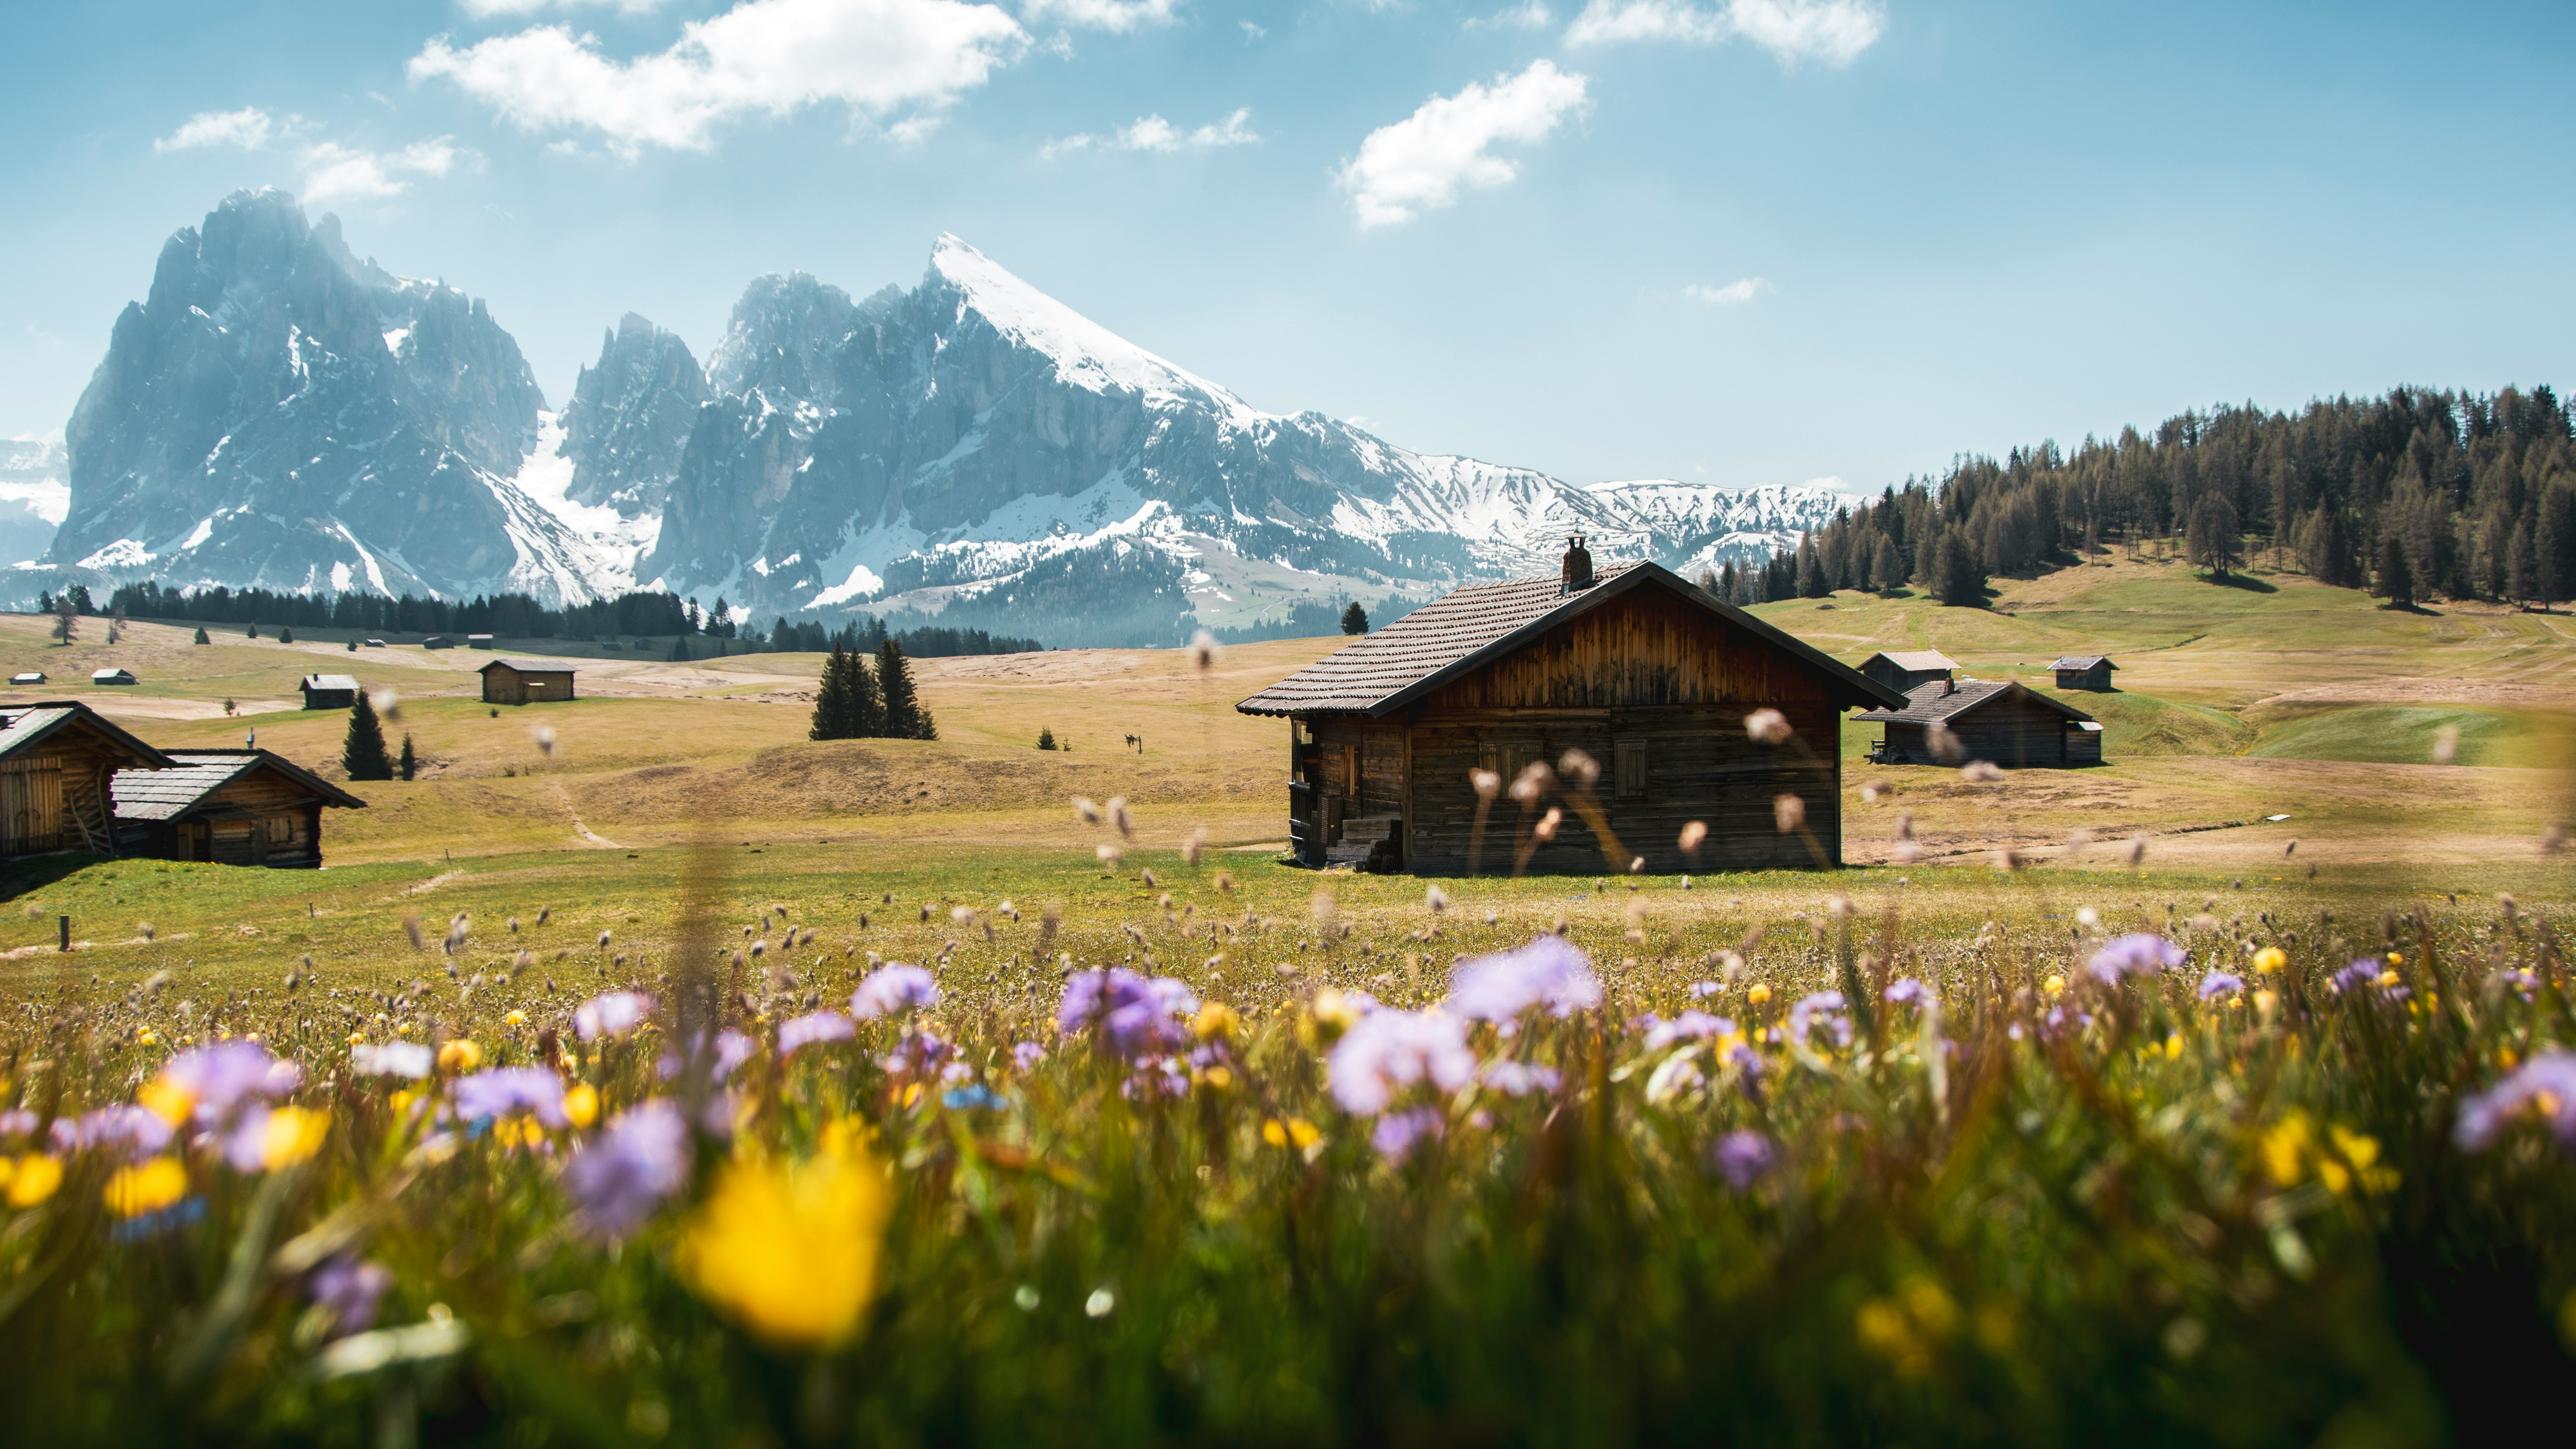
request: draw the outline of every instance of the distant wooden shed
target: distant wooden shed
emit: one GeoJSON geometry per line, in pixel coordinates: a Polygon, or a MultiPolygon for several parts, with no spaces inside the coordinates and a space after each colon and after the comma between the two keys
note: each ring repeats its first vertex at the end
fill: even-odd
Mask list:
{"type": "Polygon", "coordinates": [[[2115,689],[2110,675],[2118,666],[2107,656],[2068,655],[2061,657],[2052,663],[2056,686],[2061,689],[2109,692],[2115,689]]]}
{"type": "Polygon", "coordinates": [[[1951,679],[1959,666],[1945,655],[1937,651],[1876,652],[1858,666],[1860,674],[1901,693],[1906,693],[1923,684],[1951,679]]]}
{"type": "Polygon", "coordinates": [[[1595,570],[1580,543],[1568,550],[1560,577],[1466,585],[1239,703],[1242,713],[1288,717],[1291,733],[1290,830],[1300,859],[1433,874],[1625,870],[1748,869],[1840,864],[1838,724],[1845,707],[1901,704],[1904,697],[1650,561],[1595,570]],[[1599,769],[1589,786],[1562,778],[1526,808],[1507,794],[1510,783],[1535,764],[1562,770],[1577,750],[1599,769]],[[1766,742],[1749,736],[1748,718],[1776,709],[1794,734],[1766,742]],[[1779,796],[1795,796],[1804,830],[1779,827],[1779,796]],[[1475,774],[1498,776],[1505,793],[1480,801],[1475,774]],[[1694,821],[1707,833],[1693,853],[1679,840],[1694,821]],[[1532,829],[1553,812],[1552,839],[1532,829]]]}
{"type": "Polygon", "coordinates": [[[467,637],[468,646],[475,649],[488,650],[494,648],[494,636],[488,633],[470,633],[467,637]]]}
{"type": "Polygon", "coordinates": [[[457,647],[454,639],[443,635],[431,635],[424,639],[421,647],[427,650],[445,650],[457,647]]]}
{"type": "Polygon", "coordinates": [[[1969,679],[1917,685],[1902,708],[1870,710],[1854,717],[1858,721],[1884,724],[1883,736],[1867,756],[1873,763],[1960,764],[1980,760],[2011,768],[2101,764],[2099,726],[2084,712],[2011,681],[1993,682],[1969,679]],[[1945,751],[1938,731],[1945,731],[1956,747],[1945,751]]]}
{"type": "Polygon", "coordinates": [[[322,811],[326,808],[364,808],[366,801],[270,752],[254,748],[173,752],[167,768],[122,770],[113,779],[113,795],[120,842],[126,853],[155,858],[277,868],[318,868],[322,863],[322,811]]]}
{"type": "Polygon", "coordinates": [[[354,677],[346,674],[315,674],[303,677],[299,687],[303,696],[303,709],[310,710],[353,708],[362,686],[354,677]]]}
{"type": "Polygon", "coordinates": [[[48,682],[48,675],[41,671],[24,671],[12,676],[10,682],[13,687],[24,687],[41,685],[48,682]]]}
{"type": "Polygon", "coordinates": [[[483,703],[517,705],[575,698],[575,671],[557,661],[524,659],[496,659],[481,667],[483,703]]]}
{"type": "Polygon", "coordinates": [[[133,686],[139,683],[138,678],[125,668],[104,668],[93,672],[91,682],[93,686],[133,686]]]}
{"type": "Polygon", "coordinates": [[[119,769],[168,767],[171,758],[77,701],[55,701],[0,709],[0,858],[78,849],[106,855],[116,851],[111,782],[119,769]]]}

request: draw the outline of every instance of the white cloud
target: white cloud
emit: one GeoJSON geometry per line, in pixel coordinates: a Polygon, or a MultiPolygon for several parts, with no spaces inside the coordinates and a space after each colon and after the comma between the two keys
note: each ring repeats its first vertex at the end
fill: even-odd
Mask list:
{"type": "Polygon", "coordinates": [[[154,142],[156,152],[218,147],[251,151],[268,149],[272,140],[300,166],[300,195],[308,204],[347,199],[383,199],[407,191],[411,177],[443,177],[458,169],[479,166],[482,157],[445,136],[411,144],[397,151],[381,152],[330,141],[303,140],[304,122],[293,115],[280,122],[255,106],[231,112],[206,112],[192,117],[170,136],[154,142]]]}
{"type": "Polygon", "coordinates": [[[665,0],[461,0],[461,7],[467,14],[481,19],[499,15],[521,15],[534,13],[550,8],[572,9],[587,6],[602,8],[612,7],[624,14],[644,14],[658,8],[665,0]]]}
{"type": "Polygon", "coordinates": [[[756,112],[776,117],[835,100],[873,121],[907,108],[938,109],[977,86],[1029,42],[1026,32],[997,6],[950,0],[744,0],[718,16],[690,24],[668,50],[621,63],[602,56],[596,38],[554,24],[482,41],[461,50],[435,38],[407,66],[412,78],[446,77],[524,130],[585,129],[601,133],[612,148],[630,157],[647,145],[706,150],[719,123],[756,112]]]}
{"type": "Polygon", "coordinates": [[[1249,127],[1250,108],[1239,108],[1219,123],[1211,123],[1185,132],[1156,114],[1150,114],[1106,136],[1085,133],[1050,141],[1041,150],[1041,160],[1097,148],[1165,154],[1187,150],[1203,151],[1258,143],[1262,138],[1249,127]]]}
{"type": "Polygon", "coordinates": [[[1878,39],[1884,28],[1884,11],[1875,0],[1728,0],[1714,8],[1704,8],[1687,0],[1592,0],[1567,29],[1565,40],[1571,46],[1650,42],[1708,45],[1732,38],[1745,39],[1765,49],[1785,65],[1814,60],[1836,67],[1847,65],[1878,39]]]}
{"type": "Polygon", "coordinates": [[[1554,19],[1553,12],[1540,0],[1523,0],[1523,2],[1486,17],[1470,17],[1463,22],[1463,28],[1472,31],[1483,29],[1500,29],[1541,30],[1551,25],[1554,19]]]}
{"type": "Polygon", "coordinates": [[[1052,18],[1064,24],[1121,33],[1135,29],[1171,23],[1176,17],[1179,0],[1022,0],[1021,15],[1032,24],[1052,18]]]}
{"type": "Polygon", "coordinates": [[[1691,284],[1683,287],[1683,295],[1688,299],[1715,306],[1733,306],[1748,303],[1760,292],[1768,289],[1768,281],[1759,277],[1748,277],[1723,286],[1714,287],[1701,284],[1691,284]]]}
{"type": "Polygon", "coordinates": [[[1266,38],[1269,32],[1266,28],[1250,20],[1239,20],[1238,24],[1245,34],[1247,44],[1266,38]]]}
{"type": "Polygon", "coordinates": [[[411,185],[406,176],[444,177],[459,167],[479,164],[478,154],[453,145],[451,138],[442,137],[410,145],[394,152],[377,152],[325,142],[306,148],[301,156],[304,172],[302,199],[311,205],[338,199],[379,199],[401,194],[411,185]]]}
{"type": "Polygon", "coordinates": [[[201,112],[192,116],[171,135],[153,142],[156,153],[211,147],[255,149],[265,145],[277,128],[271,117],[257,106],[247,106],[238,110],[226,112],[201,112]]]}
{"type": "Polygon", "coordinates": [[[1364,139],[1357,156],[1340,167],[1336,180],[1350,194],[1363,228],[1403,223],[1423,212],[1453,205],[1460,186],[1495,187],[1509,183],[1519,174],[1516,163],[1488,153],[1497,142],[1535,142],[1587,107],[1588,77],[1559,70],[1542,58],[1518,75],[1498,76],[1491,86],[1471,82],[1454,97],[1434,96],[1407,118],[1375,130],[1364,139]]]}

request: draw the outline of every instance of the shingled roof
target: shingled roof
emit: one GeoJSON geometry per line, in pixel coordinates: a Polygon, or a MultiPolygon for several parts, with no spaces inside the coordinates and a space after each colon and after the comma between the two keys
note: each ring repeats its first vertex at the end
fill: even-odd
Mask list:
{"type": "Polygon", "coordinates": [[[171,768],[121,770],[111,780],[115,817],[126,820],[171,820],[186,814],[216,790],[263,767],[277,771],[335,806],[364,808],[366,801],[268,751],[253,749],[178,752],[170,755],[171,768]]]}
{"type": "Polygon", "coordinates": [[[52,701],[0,710],[0,760],[29,749],[58,730],[77,722],[131,751],[147,762],[160,763],[168,759],[162,752],[118,726],[80,701],[52,701]]]}
{"type": "Polygon", "coordinates": [[[1959,680],[1954,685],[1935,680],[1916,687],[1907,694],[1907,704],[1902,708],[1868,710],[1853,717],[1856,721],[1926,725],[1947,722],[2015,691],[2078,721],[2089,721],[2092,717],[2049,696],[2030,691],[2015,681],[1959,680]]]}
{"type": "Polygon", "coordinates": [[[1720,600],[1652,561],[1604,566],[1592,587],[1568,594],[1558,576],[1465,585],[1238,703],[1240,712],[1262,716],[1351,711],[1380,717],[1406,707],[1443,684],[1527,645],[1546,630],[1638,587],[1660,586],[1793,656],[1842,688],[1847,702],[1894,704],[1901,696],[1760,619],[1720,600]]]}
{"type": "MultiPolygon", "coordinates": [[[[1885,658],[1903,671],[1914,672],[1937,670],[1954,670],[1960,666],[1939,651],[1927,650],[1923,651],[1882,651],[1871,658],[1885,658]]],[[[1870,661],[1864,660],[1864,667],[1870,661]]]]}
{"type": "Polygon", "coordinates": [[[2050,667],[2056,670],[2088,670],[2098,665],[2106,665],[2116,670],[2117,665],[2110,662],[2107,656],[2093,655],[2089,656],[2075,655],[2065,655],[2056,660],[2050,667]]]}
{"type": "Polygon", "coordinates": [[[479,668],[476,672],[484,673],[497,668],[505,668],[521,673],[575,673],[577,661],[569,658],[547,659],[520,657],[495,658],[479,668]]]}

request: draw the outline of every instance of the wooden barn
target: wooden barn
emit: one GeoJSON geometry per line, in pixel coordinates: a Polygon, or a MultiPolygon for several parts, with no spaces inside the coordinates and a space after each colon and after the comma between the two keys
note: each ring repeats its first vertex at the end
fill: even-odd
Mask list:
{"type": "Polygon", "coordinates": [[[353,676],[342,674],[315,674],[303,677],[299,685],[303,698],[303,708],[308,711],[353,708],[362,685],[353,676]]]}
{"type": "Polygon", "coordinates": [[[1467,585],[1239,703],[1244,713],[1287,717],[1291,734],[1290,829],[1301,859],[1317,865],[1340,861],[1425,874],[1508,873],[1527,842],[1527,871],[1598,874],[1641,861],[1650,872],[1839,865],[1839,725],[1846,707],[1901,704],[1905,698],[1653,563],[1618,564],[1595,575],[1588,552],[1569,547],[1560,577],[1467,585]],[[1588,789],[1565,776],[1527,810],[1508,796],[1509,784],[1534,763],[1560,769],[1576,750],[1599,767],[1588,789]],[[1748,717],[1776,709],[1794,733],[1768,744],[1749,737],[1748,717]],[[1506,790],[1486,804],[1482,838],[1474,772],[1497,774],[1506,790]],[[1797,796],[1804,828],[1782,831],[1775,797],[1797,796]],[[1706,826],[1705,842],[1686,854],[1678,842],[1693,821],[1706,826]],[[1536,844],[1532,826],[1557,811],[1553,839],[1536,844]]]}
{"type": "Polygon", "coordinates": [[[277,868],[318,868],[322,863],[322,811],[326,808],[363,808],[367,802],[268,751],[256,748],[175,752],[166,768],[129,768],[114,776],[113,792],[118,833],[124,853],[155,858],[277,868]]]}
{"type": "Polygon", "coordinates": [[[1913,689],[1901,708],[1869,710],[1855,717],[1857,721],[1884,724],[1884,734],[1867,756],[1873,763],[1959,764],[1978,759],[2011,768],[2101,764],[2100,726],[2081,711],[2015,683],[1968,680],[1928,682],[1913,689]],[[1936,727],[1956,740],[1946,751],[1937,740],[1936,727]]]}
{"type": "Polygon", "coordinates": [[[2110,674],[2118,667],[2106,656],[2084,656],[2068,655],[2058,659],[2051,665],[2059,689],[2109,692],[2115,689],[2110,674]]]}
{"type": "Polygon", "coordinates": [[[488,704],[523,704],[571,699],[575,697],[575,671],[556,661],[521,659],[497,659],[481,667],[482,701],[488,704]]]}
{"type": "Polygon", "coordinates": [[[1950,680],[1959,666],[1941,652],[1928,651],[1876,652],[1857,667],[1861,674],[1900,693],[1907,693],[1923,684],[1950,680]]]}
{"type": "Polygon", "coordinates": [[[170,758],[77,701],[56,701],[0,709],[0,858],[76,850],[111,855],[117,850],[110,783],[120,769],[167,767],[170,758]]]}

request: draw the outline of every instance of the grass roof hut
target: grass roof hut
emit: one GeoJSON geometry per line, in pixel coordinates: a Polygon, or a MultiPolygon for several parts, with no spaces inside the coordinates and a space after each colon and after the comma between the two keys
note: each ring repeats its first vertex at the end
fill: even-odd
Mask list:
{"type": "Polygon", "coordinates": [[[1301,860],[1432,874],[1772,868],[1840,864],[1838,725],[1846,707],[1902,704],[1903,696],[1649,561],[1595,569],[1579,539],[1568,548],[1560,576],[1467,585],[1237,704],[1242,712],[1291,720],[1290,831],[1301,860]],[[1525,803],[1511,796],[1513,782],[1541,763],[1560,773],[1544,794],[1525,803]],[[1747,725],[1762,710],[1778,711],[1790,733],[1756,740],[1747,725]],[[1483,799],[1471,777],[1485,771],[1504,788],[1483,799]],[[1589,783],[1562,772],[1587,758],[1598,770],[1589,783]],[[1680,843],[1694,822],[1706,832],[1692,851],[1680,843]],[[1551,839],[1533,828],[1556,813],[1551,839]]]}

